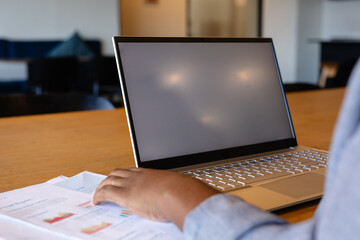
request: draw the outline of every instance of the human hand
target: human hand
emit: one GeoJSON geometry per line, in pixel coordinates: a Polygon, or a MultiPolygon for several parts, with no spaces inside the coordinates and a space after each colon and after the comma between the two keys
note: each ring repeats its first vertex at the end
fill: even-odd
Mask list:
{"type": "Polygon", "coordinates": [[[196,179],[170,171],[139,168],[132,168],[127,170],[123,169],[115,169],[110,174],[98,187],[95,192],[93,198],[93,203],[98,204],[105,200],[116,203],[128,209],[141,216],[152,220],[161,221],[173,221],[181,230],[187,214],[203,201],[209,197],[219,192],[196,179]]]}

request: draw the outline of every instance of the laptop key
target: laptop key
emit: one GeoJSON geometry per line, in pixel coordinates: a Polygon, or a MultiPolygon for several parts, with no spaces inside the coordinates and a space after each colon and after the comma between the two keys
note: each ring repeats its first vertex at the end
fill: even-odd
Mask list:
{"type": "Polygon", "coordinates": [[[249,184],[257,182],[266,180],[279,177],[290,175],[292,175],[291,173],[287,172],[280,172],[278,173],[274,173],[270,175],[257,177],[256,178],[252,178],[241,181],[241,182],[245,184],[249,184]]]}
{"type": "Polygon", "coordinates": [[[239,187],[241,187],[245,185],[243,183],[233,182],[231,183],[227,183],[228,185],[234,187],[234,188],[239,187]]]}
{"type": "Polygon", "coordinates": [[[246,178],[242,177],[233,177],[232,179],[236,180],[234,181],[238,181],[242,182],[246,180],[246,178]]]}
{"type": "Polygon", "coordinates": [[[215,186],[218,188],[222,190],[226,190],[234,188],[234,187],[231,186],[226,184],[221,185],[215,186]]]}

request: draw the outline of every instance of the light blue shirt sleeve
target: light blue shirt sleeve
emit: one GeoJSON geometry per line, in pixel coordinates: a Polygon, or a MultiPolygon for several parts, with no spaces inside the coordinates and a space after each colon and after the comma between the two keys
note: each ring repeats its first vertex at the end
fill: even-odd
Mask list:
{"type": "Polygon", "coordinates": [[[313,218],[297,224],[291,224],[273,214],[265,212],[249,204],[234,196],[225,194],[218,194],[206,200],[187,215],[184,225],[185,239],[239,239],[243,240],[268,239],[286,240],[291,239],[307,240],[314,239],[334,240],[339,239],[360,239],[360,60],[355,67],[351,76],[347,92],[333,137],[325,187],[325,193],[313,218]]]}

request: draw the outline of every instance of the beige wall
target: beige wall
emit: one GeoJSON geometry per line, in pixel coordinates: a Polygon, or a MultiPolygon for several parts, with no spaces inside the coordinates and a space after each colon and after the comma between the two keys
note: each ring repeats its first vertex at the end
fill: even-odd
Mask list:
{"type": "Polygon", "coordinates": [[[157,3],[148,3],[148,0],[120,0],[120,4],[122,35],[127,36],[186,36],[186,26],[187,22],[186,11],[187,0],[157,0],[157,3]]]}

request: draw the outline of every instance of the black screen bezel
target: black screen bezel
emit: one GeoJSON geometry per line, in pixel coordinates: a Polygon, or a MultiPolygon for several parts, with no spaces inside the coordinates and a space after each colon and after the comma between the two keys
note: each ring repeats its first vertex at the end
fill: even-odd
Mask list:
{"type": "Polygon", "coordinates": [[[116,57],[124,101],[133,148],[135,160],[138,167],[161,169],[170,169],[220,160],[271,151],[297,146],[297,141],[289,109],[277,60],[273,43],[271,38],[220,38],[172,37],[125,37],[115,36],[113,39],[114,48],[116,53],[116,57]],[[212,43],[220,43],[218,42],[226,43],[241,42],[252,43],[256,42],[263,43],[271,43],[273,52],[274,60],[278,73],[279,81],[288,115],[290,127],[291,127],[293,138],[261,143],[250,145],[206,152],[187,155],[168,158],[142,162],[140,157],[136,134],[134,127],[131,111],[131,106],[128,95],[119,46],[120,42],[135,43],[147,43],[151,42],[156,43],[199,43],[203,42],[212,43]]]}

